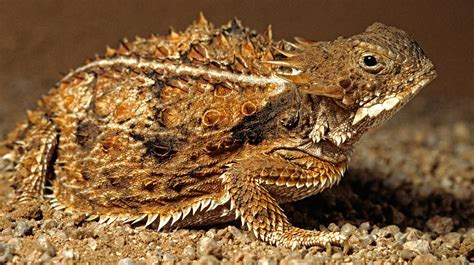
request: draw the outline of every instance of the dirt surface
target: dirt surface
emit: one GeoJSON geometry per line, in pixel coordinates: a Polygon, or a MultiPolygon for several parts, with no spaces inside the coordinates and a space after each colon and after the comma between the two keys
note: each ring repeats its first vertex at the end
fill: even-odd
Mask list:
{"type": "Polygon", "coordinates": [[[5,181],[0,183],[0,263],[109,263],[127,264],[178,263],[215,264],[219,263],[270,264],[304,264],[385,261],[400,263],[426,264],[437,261],[449,264],[467,264],[474,261],[474,119],[472,65],[473,59],[468,36],[472,36],[472,2],[456,1],[456,7],[449,1],[399,1],[391,3],[382,1],[367,1],[367,6],[360,6],[357,1],[323,1],[319,3],[286,1],[242,1],[217,4],[213,1],[201,1],[200,5],[181,1],[173,1],[151,5],[137,4],[133,1],[67,1],[0,1],[0,137],[10,130],[23,117],[26,110],[58,80],[59,73],[80,65],[86,58],[103,49],[106,44],[116,44],[118,38],[166,32],[170,24],[181,30],[202,10],[214,24],[222,24],[235,15],[243,20],[244,24],[263,32],[267,24],[273,24],[275,38],[298,36],[324,40],[359,32],[375,20],[410,31],[437,66],[439,78],[425,89],[388,124],[366,136],[356,150],[349,170],[339,185],[318,195],[284,206],[293,224],[304,228],[340,231],[348,236],[352,249],[345,255],[335,246],[329,254],[325,249],[317,247],[292,250],[273,247],[257,240],[237,222],[225,225],[172,231],[162,233],[136,226],[116,224],[108,225],[85,221],[84,216],[51,211],[48,204],[19,207],[13,199],[14,194],[5,181]]]}

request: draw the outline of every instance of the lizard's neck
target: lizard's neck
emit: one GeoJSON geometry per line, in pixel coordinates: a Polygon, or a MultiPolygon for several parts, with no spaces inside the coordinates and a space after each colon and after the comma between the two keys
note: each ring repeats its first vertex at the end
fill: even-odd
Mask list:
{"type": "Polygon", "coordinates": [[[358,141],[365,130],[352,126],[351,122],[353,118],[353,112],[338,105],[332,99],[324,97],[309,96],[302,104],[309,103],[312,108],[303,108],[302,117],[303,120],[308,120],[307,129],[303,131],[303,141],[305,143],[303,148],[319,158],[334,162],[340,162],[346,160],[351,156],[354,144],[358,141]]]}

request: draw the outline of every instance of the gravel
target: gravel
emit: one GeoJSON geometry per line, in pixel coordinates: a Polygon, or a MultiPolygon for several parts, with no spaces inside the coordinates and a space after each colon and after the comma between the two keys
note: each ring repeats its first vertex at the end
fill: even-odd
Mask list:
{"type": "Polygon", "coordinates": [[[419,254],[424,254],[429,253],[430,249],[430,246],[428,241],[426,240],[416,240],[414,241],[410,241],[403,244],[403,249],[405,250],[409,250],[419,254]]]}
{"type": "Polygon", "coordinates": [[[428,220],[426,224],[429,229],[433,232],[437,233],[438,234],[444,234],[449,232],[452,231],[453,227],[453,221],[451,218],[447,217],[442,217],[437,215],[432,218],[428,220]]]}
{"type": "Polygon", "coordinates": [[[0,244],[0,263],[5,263],[12,260],[13,258],[13,253],[12,248],[9,244],[1,243],[0,244]]]}
{"type": "Polygon", "coordinates": [[[62,256],[66,259],[78,259],[80,258],[80,254],[72,250],[65,250],[62,252],[62,256]]]}
{"type": "Polygon", "coordinates": [[[16,226],[14,231],[14,235],[18,237],[22,237],[26,236],[34,234],[33,233],[33,226],[29,223],[25,221],[19,221],[16,226]]]}
{"type": "Polygon", "coordinates": [[[219,248],[216,240],[213,239],[208,237],[203,237],[198,243],[198,254],[204,256],[202,255],[214,254],[218,254],[219,250],[219,248]]]}
{"type": "Polygon", "coordinates": [[[49,256],[52,257],[56,256],[56,249],[45,235],[40,235],[37,239],[36,241],[38,250],[39,250],[45,253],[49,256]]]}
{"type": "Polygon", "coordinates": [[[134,259],[128,258],[122,258],[124,259],[120,259],[117,264],[120,265],[137,265],[136,261],[134,259]]]}
{"type": "Polygon", "coordinates": [[[293,250],[271,246],[259,241],[246,230],[241,229],[238,221],[223,225],[161,232],[125,224],[100,225],[96,222],[87,222],[80,216],[59,212],[37,205],[19,205],[12,202],[13,190],[0,180],[0,263],[12,264],[41,262],[54,264],[71,263],[144,264],[162,263],[167,264],[278,264],[367,263],[397,263],[426,264],[442,261],[446,264],[466,264],[474,262],[474,174],[473,170],[474,146],[472,135],[474,124],[469,105],[460,104],[443,113],[427,111],[423,104],[411,104],[387,125],[365,137],[356,150],[349,170],[339,185],[317,195],[298,202],[282,205],[292,223],[303,228],[339,231],[348,237],[351,248],[345,255],[340,247],[333,247],[330,254],[322,247],[312,247],[293,250]]]}

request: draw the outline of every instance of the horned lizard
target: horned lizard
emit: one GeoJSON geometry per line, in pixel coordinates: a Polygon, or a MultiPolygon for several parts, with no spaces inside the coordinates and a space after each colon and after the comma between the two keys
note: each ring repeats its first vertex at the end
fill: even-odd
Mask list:
{"type": "Polygon", "coordinates": [[[123,40],[117,49],[107,48],[104,56],[95,58],[64,76],[52,90],[40,100],[36,109],[28,112],[27,121],[19,125],[2,143],[2,176],[9,174],[21,202],[46,198],[55,209],[86,214],[89,220],[98,219],[98,223],[139,222],[162,229],[217,223],[238,219],[259,239],[272,244],[285,247],[347,245],[345,237],[341,233],[296,228],[289,221],[279,204],[301,199],[317,193],[339,182],[348,164],[354,145],[366,131],[388,119],[436,76],[433,65],[420,48],[404,31],[378,23],[373,24],[360,34],[347,38],[317,42],[295,37],[295,42],[273,40],[271,28],[259,34],[242,26],[237,19],[217,28],[201,17],[183,32],[171,31],[169,35],[123,40]]]}

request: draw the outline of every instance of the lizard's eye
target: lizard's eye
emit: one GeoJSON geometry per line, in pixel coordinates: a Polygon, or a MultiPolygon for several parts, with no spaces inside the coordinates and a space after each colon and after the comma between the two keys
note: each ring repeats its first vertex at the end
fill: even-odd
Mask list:
{"type": "Polygon", "coordinates": [[[374,74],[378,73],[384,69],[384,65],[378,56],[370,53],[366,53],[361,56],[359,60],[359,64],[363,70],[364,69],[367,72],[374,74]]]}
{"type": "Polygon", "coordinates": [[[364,64],[369,67],[373,67],[373,66],[377,65],[377,61],[375,57],[371,55],[366,55],[365,57],[364,55],[363,61],[364,59],[364,64]]]}

